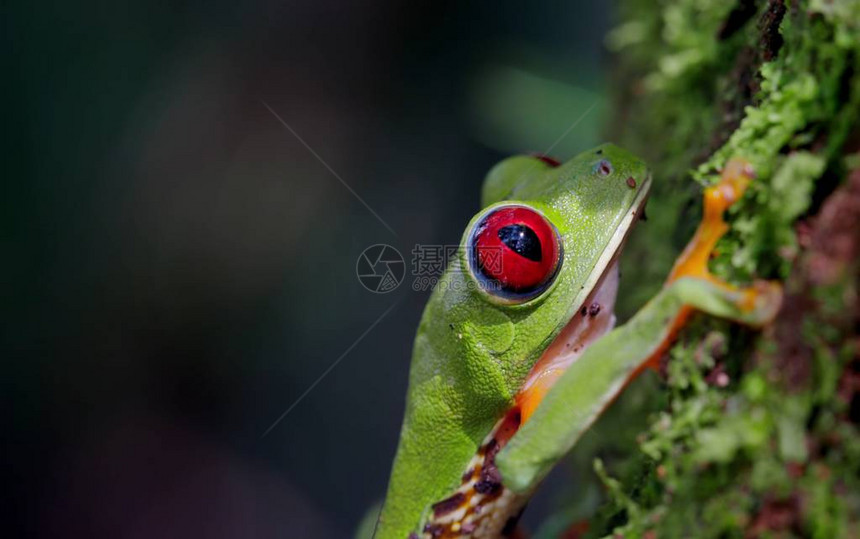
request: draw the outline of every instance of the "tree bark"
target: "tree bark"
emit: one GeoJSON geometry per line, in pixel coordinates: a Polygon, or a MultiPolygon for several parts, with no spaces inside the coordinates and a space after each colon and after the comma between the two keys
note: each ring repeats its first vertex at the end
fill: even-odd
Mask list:
{"type": "Polygon", "coordinates": [[[628,274],[619,309],[628,315],[660,286],[675,255],[697,225],[701,187],[712,182],[727,159],[739,156],[751,161],[758,177],[749,193],[730,213],[731,228],[710,268],[722,277],[738,283],[775,278],[785,282],[786,300],[775,324],[759,333],[705,317],[697,318],[670,352],[659,392],[665,397],[625,457],[599,460],[596,467],[610,498],[590,523],[588,537],[860,537],[860,373],[858,327],[858,253],[860,249],[860,166],[858,120],[860,108],[860,1],[796,0],[792,1],[622,0],[620,7],[621,23],[608,38],[620,64],[613,81],[616,116],[609,138],[644,156],[651,164],[656,184],[645,222],[631,242],[621,266],[628,274]]]}

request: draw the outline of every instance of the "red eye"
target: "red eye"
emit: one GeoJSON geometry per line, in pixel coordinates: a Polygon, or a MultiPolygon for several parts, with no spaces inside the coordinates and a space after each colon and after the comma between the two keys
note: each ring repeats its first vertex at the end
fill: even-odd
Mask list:
{"type": "Polygon", "coordinates": [[[535,297],[549,285],[557,273],[561,259],[561,245],[556,229],[543,215],[525,206],[512,205],[495,208],[479,221],[469,239],[470,256],[469,261],[473,272],[487,291],[508,300],[526,300],[535,297]]]}

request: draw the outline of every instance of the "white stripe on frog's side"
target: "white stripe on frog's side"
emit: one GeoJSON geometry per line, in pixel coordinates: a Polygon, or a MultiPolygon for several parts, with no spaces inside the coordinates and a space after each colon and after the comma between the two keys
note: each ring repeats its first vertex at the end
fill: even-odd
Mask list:
{"type": "Polygon", "coordinates": [[[509,414],[496,424],[468,465],[461,486],[449,497],[433,505],[431,515],[424,527],[422,539],[444,539],[468,537],[475,539],[504,537],[513,531],[516,521],[529,496],[525,495],[517,495],[503,486],[494,462],[495,456],[502,446],[498,440],[508,440],[520,423],[516,414],[509,414]]]}

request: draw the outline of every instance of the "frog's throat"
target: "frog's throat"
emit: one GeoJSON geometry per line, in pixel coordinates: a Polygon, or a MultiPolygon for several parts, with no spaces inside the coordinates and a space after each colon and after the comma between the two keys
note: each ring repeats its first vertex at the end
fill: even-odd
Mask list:
{"type": "Polygon", "coordinates": [[[618,263],[616,259],[604,273],[596,288],[543,353],[531,370],[525,382],[516,396],[516,406],[520,412],[522,424],[526,422],[532,415],[554,384],[569,367],[578,360],[589,346],[614,327],[616,319],[613,313],[617,294],[619,278],[618,263]]]}

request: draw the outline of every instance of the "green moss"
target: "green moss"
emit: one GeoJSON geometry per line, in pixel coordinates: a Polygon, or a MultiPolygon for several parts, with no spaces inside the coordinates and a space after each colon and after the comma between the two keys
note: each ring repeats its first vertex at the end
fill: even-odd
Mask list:
{"type": "Polygon", "coordinates": [[[659,287],[671,260],[693,231],[699,210],[694,202],[730,157],[743,157],[752,163],[758,176],[746,198],[731,211],[731,231],[720,244],[711,270],[734,281],[768,278],[789,279],[788,290],[804,300],[808,312],[779,322],[784,328],[758,334],[704,317],[698,317],[671,351],[663,389],[669,404],[654,414],[629,454],[593,465],[605,487],[607,500],[591,521],[590,536],[641,537],[652,531],[659,537],[857,537],[860,529],[860,437],[837,387],[855,352],[854,321],[845,301],[855,285],[853,273],[825,287],[797,277],[797,259],[803,256],[795,230],[796,222],[817,210],[821,200],[845,177],[850,158],[843,149],[860,117],[860,1],[753,2],[625,0],[620,5],[621,23],[608,39],[622,61],[617,80],[618,115],[610,137],[648,157],[657,181],[648,220],[631,243],[621,267],[635,269],[637,277],[623,284],[621,311],[629,314],[659,287]],[[787,370],[804,369],[799,381],[788,381],[787,370]],[[744,13],[743,5],[753,5],[755,13],[744,13]]]}

